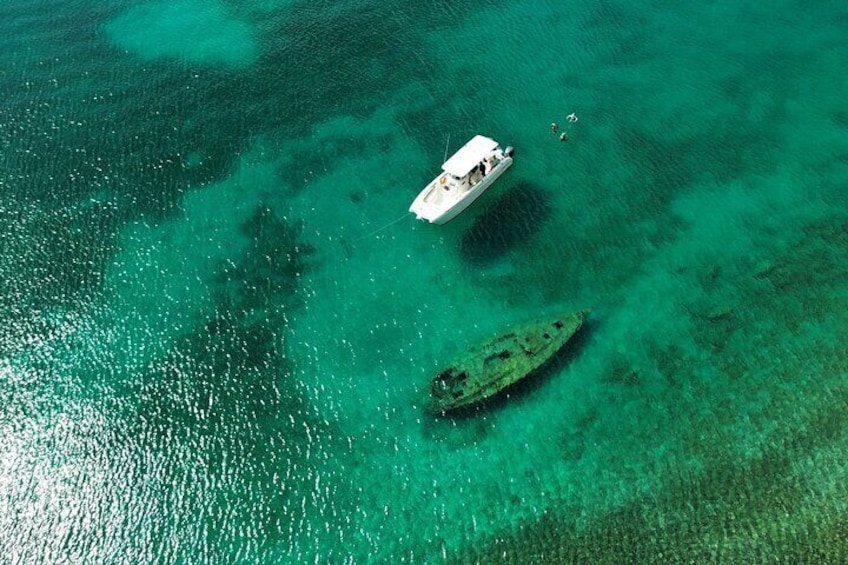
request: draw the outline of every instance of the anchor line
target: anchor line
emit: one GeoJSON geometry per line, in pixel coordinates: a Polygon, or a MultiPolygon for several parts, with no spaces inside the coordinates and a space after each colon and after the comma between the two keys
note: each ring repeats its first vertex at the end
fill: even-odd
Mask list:
{"type": "Polygon", "coordinates": [[[370,237],[394,225],[410,215],[408,213],[404,213],[403,215],[398,218],[379,228],[360,237],[355,240],[356,241],[370,237]]]}

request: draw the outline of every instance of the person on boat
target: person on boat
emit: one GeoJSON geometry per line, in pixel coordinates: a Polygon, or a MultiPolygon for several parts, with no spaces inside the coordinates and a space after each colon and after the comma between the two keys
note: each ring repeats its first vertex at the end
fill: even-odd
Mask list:
{"type": "Polygon", "coordinates": [[[552,133],[556,134],[558,130],[558,124],[554,122],[553,124],[552,122],[550,127],[552,132],[552,133]]]}
{"type": "Polygon", "coordinates": [[[578,120],[578,118],[575,113],[572,113],[567,116],[569,123],[576,123],[578,120]]]}

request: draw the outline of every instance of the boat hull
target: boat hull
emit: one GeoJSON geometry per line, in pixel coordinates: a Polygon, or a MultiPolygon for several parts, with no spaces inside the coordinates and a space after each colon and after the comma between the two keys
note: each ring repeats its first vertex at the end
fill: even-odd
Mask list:
{"type": "Polygon", "coordinates": [[[468,190],[462,192],[454,182],[442,183],[443,179],[447,178],[444,174],[437,177],[422,190],[410,206],[409,211],[415,214],[417,219],[422,219],[434,224],[441,225],[453,219],[480,197],[513,163],[513,157],[505,154],[495,167],[484,177],[468,190]]]}
{"type": "Polygon", "coordinates": [[[453,219],[472,204],[510,167],[513,161],[512,157],[507,157],[496,166],[492,171],[475,186],[467,192],[451,206],[429,221],[435,224],[440,225],[444,224],[453,219]]]}
{"type": "Polygon", "coordinates": [[[430,410],[437,413],[444,412],[473,405],[496,394],[510,385],[532,374],[549,361],[571,338],[582,326],[589,313],[584,310],[557,318],[541,320],[521,326],[471,349],[448,367],[439,372],[431,383],[428,404],[430,410]]]}

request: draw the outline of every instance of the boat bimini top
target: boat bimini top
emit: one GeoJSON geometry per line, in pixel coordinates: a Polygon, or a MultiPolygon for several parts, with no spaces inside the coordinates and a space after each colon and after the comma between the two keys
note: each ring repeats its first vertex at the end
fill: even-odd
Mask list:
{"type": "Polygon", "coordinates": [[[476,135],[445,162],[442,166],[442,170],[455,177],[460,178],[464,177],[475,167],[484,160],[489,153],[498,147],[498,143],[493,139],[480,135],[476,135]]]}

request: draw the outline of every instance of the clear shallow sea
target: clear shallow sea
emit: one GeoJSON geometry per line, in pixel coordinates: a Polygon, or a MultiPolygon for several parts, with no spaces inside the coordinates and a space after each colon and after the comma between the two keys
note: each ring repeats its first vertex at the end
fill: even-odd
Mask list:
{"type": "Polygon", "coordinates": [[[772,563],[841,563],[848,560],[848,354],[848,204],[847,10],[843,2],[572,2],[397,3],[188,0],[138,2],[9,0],[0,7],[0,511],[0,554],[10,563],[772,563]],[[430,375],[470,344],[529,317],[592,308],[590,327],[553,366],[472,414],[446,419],[424,414],[422,400],[430,375]],[[444,227],[418,224],[404,211],[445,155],[477,132],[516,146],[516,165],[472,208],[444,227]],[[563,144],[547,128],[572,111],[580,115],[563,144]]]}

